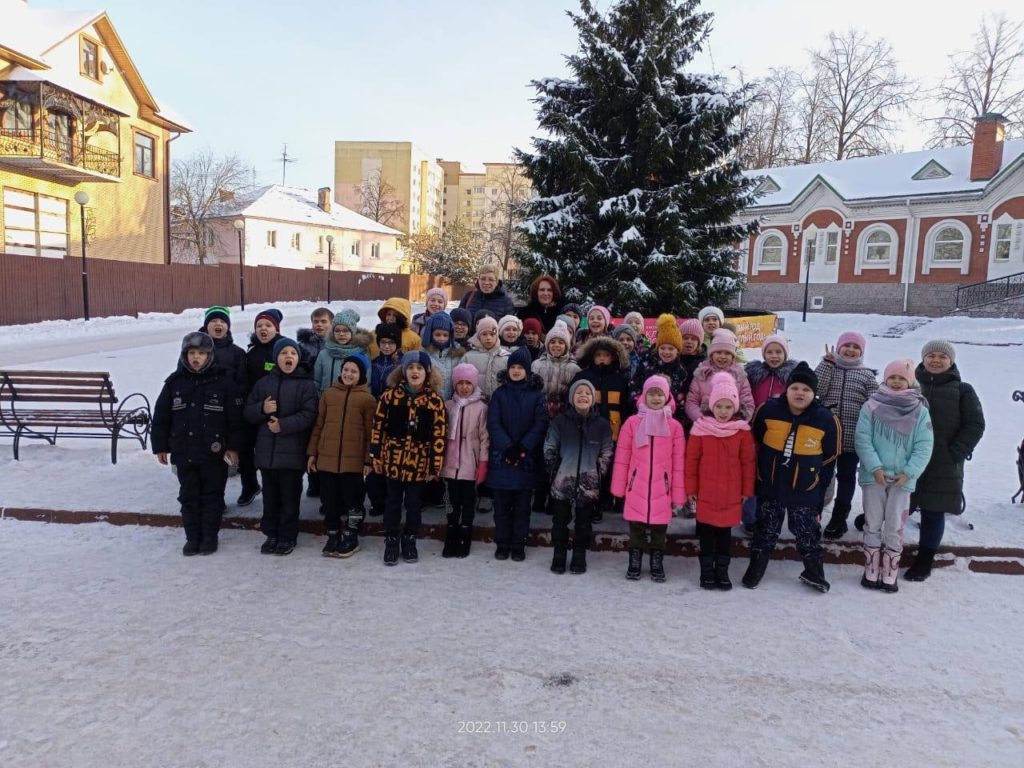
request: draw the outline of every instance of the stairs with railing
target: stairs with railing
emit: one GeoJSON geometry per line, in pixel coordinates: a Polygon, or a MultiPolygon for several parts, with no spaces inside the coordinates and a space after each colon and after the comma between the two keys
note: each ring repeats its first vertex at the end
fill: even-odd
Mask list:
{"type": "Polygon", "coordinates": [[[956,294],[956,307],[955,312],[960,312],[1011,300],[1024,298],[1024,271],[982,282],[957,287],[956,294]]]}

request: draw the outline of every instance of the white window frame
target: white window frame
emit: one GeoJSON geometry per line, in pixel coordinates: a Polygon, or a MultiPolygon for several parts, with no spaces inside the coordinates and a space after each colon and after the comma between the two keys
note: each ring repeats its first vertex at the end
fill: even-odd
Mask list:
{"type": "Polygon", "coordinates": [[[813,224],[802,232],[801,259],[801,267],[807,267],[808,253],[812,247],[815,253],[815,259],[812,263],[817,265],[817,253],[825,254],[825,260],[821,262],[819,266],[837,266],[839,259],[839,251],[842,245],[842,231],[838,225],[832,223],[822,229],[813,224]],[[835,234],[834,251],[828,243],[829,236],[835,234]],[[834,257],[831,261],[827,261],[830,250],[834,257]]]}
{"type": "Polygon", "coordinates": [[[970,228],[962,221],[955,219],[945,219],[930,227],[926,236],[924,262],[922,266],[922,274],[929,274],[932,269],[959,269],[962,274],[968,274],[970,267],[972,240],[970,228]],[[958,230],[963,237],[964,245],[962,256],[959,262],[945,261],[935,261],[934,256],[935,246],[938,234],[948,226],[958,230]]]}
{"type": "Polygon", "coordinates": [[[277,230],[267,230],[266,235],[266,241],[267,247],[273,248],[277,248],[277,230]]]}
{"type": "MultiPolygon", "coordinates": [[[[1005,213],[992,223],[992,232],[990,250],[990,261],[993,265],[1014,263],[1024,261],[1024,219],[1014,219],[1007,213],[1005,213]],[[997,260],[996,256],[998,244],[1001,240],[997,236],[1000,226],[1010,226],[1010,244],[1007,259],[997,260]]],[[[1003,237],[1002,241],[1007,240],[1003,237]]]]}
{"type": "Polygon", "coordinates": [[[780,275],[785,276],[788,257],[789,242],[784,232],[775,228],[763,230],[755,240],[753,261],[750,274],[755,275],[762,271],[777,271],[780,275]],[[779,264],[764,264],[763,259],[763,250],[766,239],[773,236],[778,237],[782,243],[782,256],[779,264]]]}
{"type": "Polygon", "coordinates": [[[291,235],[290,244],[291,249],[298,251],[301,251],[301,233],[296,232],[291,235]]]}
{"type": "Polygon", "coordinates": [[[12,254],[29,255],[44,258],[67,258],[70,246],[70,200],[11,187],[2,187],[3,204],[0,208],[0,221],[3,225],[4,240],[0,241],[0,251],[6,251],[12,254]],[[23,219],[32,219],[22,224],[16,224],[9,219],[13,216],[23,219]]]}
{"type": "Polygon", "coordinates": [[[896,274],[899,249],[899,236],[895,229],[888,224],[880,223],[875,223],[864,229],[857,238],[857,249],[854,275],[860,275],[863,270],[887,270],[891,276],[896,274]],[[889,259],[884,262],[867,260],[867,254],[870,236],[878,232],[885,232],[890,238],[890,248],[889,259]]]}
{"type": "Polygon", "coordinates": [[[376,259],[381,259],[381,247],[380,243],[371,243],[371,258],[376,259]]]}
{"type": "Polygon", "coordinates": [[[360,239],[356,239],[352,241],[350,248],[350,255],[358,257],[360,254],[360,239]]]}

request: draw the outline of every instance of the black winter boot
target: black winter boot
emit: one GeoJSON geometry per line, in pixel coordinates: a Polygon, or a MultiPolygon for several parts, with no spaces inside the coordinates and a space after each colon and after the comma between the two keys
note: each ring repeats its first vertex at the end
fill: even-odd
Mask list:
{"type": "Polygon", "coordinates": [[[749,589],[756,589],[765,575],[771,553],[758,550],[751,550],[748,567],[742,579],[743,586],[749,589]]]}
{"type": "Polygon", "coordinates": [[[864,513],[861,513],[855,516],[854,523],[856,530],[862,532],[864,528],[866,518],[864,513]]]}
{"type": "Polygon", "coordinates": [[[525,545],[518,545],[511,548],[510,556],[512,561],[517,562],[523,562],[525,559],[525,545]]]}
{"type": "Polygon", "coordinates": [[[629,561],[625,577],[629,580],[639,580],[641,576],[643,554],[643,550],[639,548],[629,548],[629,561]]]}
{"type": "Polygon", "coordinates": [[[834,504],[831,517],[823,532],[824,539],[832,540],[839,539],[848,531],[847,518],[851,510],[850,506],[846,505],[840,505],[834,504]]]}
{"type": "Polygon", "coordinates": [[[510,548],[506,546],[502,546],[498,545],[496,547],[494,556],[496,560],[503,561],[508,561],[510,554],[510,548]]]}
{"type": "Polygon", "coordinates": [[[731,560],[731,555],[717,555],[715,559],[714,571],[716,588],[721,591],[728,591],[732,589],[732,583],[729,576],[729,568],[731,560]]]}
{"type": "Polygon", "coordinates": [[[553,549],[553,555],[550,569],[552,573],[563,574],[566,572],[567,548],[563,545],[555,545],[553,549]]]}
{"type": "Polygon", "coordinates": [[[297,542],[283,540],[279,539],[275,548],[274,549],[273,554],[280,556],[288,556],[295,548],[297,542]]]}
{"type": "Polygon", "coordinates": [[[586,547],[574,547],[569,569],[571,574],[581,574],[585,573],[587,569],[586,558],[586,547]]]}
{"type": "Polygon", "coordinates": [[[651,578],[653,582],[661,583],[666,581],[666,575],[664,570],[663,561],[664,552],[661,550],[650,550],[650,570],[651,578]]]}
{"type": "Polygon", "coordinates": [[[327,531],[327,540],[322,550],[322,556],[327,557],[332,557],[336,556],[337,551],[340,540],[340,532],[336,530],[327,531]]]}
{"type": "Polygon", "coordinates": [[[416,543],[416,537],[411,534],[402,535],[401,544],[401,552],[403,560],[408,563],[414,563],[418,561],[418,553],[416,543]]]}
{"type": "Polygon", "coordinates": [[[825,578],[822,562],[819,560],[804,560],[805,568],[799,578],[805,584],[823,593],[827,593],[830,588],[830,584],[825,578]]]}
{"type": "Polygon", "coordinates": [[[187,539],[185,544],[182,550],[182,554],[187,557],[199,554],[200,548],[200,541],[196,539],[187,539]]]}
{"type": "Polygon", "coordinates": [[[936,550],[930,549],[922,546],[918,551],[917,555],[913,563],[906,571],[904,575],[904,580],[912,582],[922,582],[926,580],[930,577],[933,567],[936,550]]]}
{"type": "Polygon", "coordinates": [[[713,556],[701,554],[699,558],[700,569],[699,586],[703,589],[711,590],[716,589],[715,570],[715,560],[713,556]]]}
{"type": "Polygon", "coordinates": [[[456,522],[449,518],[442,552],[442,558],[453,558],[458,557],[461,549],[461,539],[459,527],[456,522]]]}
{"type": "Polygon", "coordinates": [[[204,538],[201,543],[199,549],[199,555],[210,555],[216,552],[218,548],[218,539],[217,535],[212,535],[204,538]]]}
{"type": "Polygon", "coordinates": [[[393,566],[398,563],[399,555],[399,540],[398,536],[388,534],[385,538],[385,544],[384,548],[383,561],[386,566],[393,566]]]}
{"type": "Polygon", "coordinates": [[[471,550],[472,540],[472,525],[462,525],[459,527],[460,539],[460,548],[457,556],[460,558],[464,558],[468,556],[471,550]]]}
{"type": "Polygon", "coordinates": [[[267,555],[274,554],[278,542],[276,538],[268,536],[261,547],[260,552],[267,555]]]}
{"type": "Polygon", "coordinates": [[[355,530],[350,528],[341,535],[334,553],[335,557],[344,558],[350,557],[360,550],[358,535],[355,530]]]}

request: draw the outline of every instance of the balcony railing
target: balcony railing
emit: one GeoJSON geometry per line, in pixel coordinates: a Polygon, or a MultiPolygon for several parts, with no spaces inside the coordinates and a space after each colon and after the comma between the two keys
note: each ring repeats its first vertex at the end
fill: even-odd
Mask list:
{"type": "Polygon", "coordinates": [[[958,287],[956,294],[956,310],[963,310],[978,307],[1024,296],[1024,271],[1003,277],[983,282],[958,287]]]}
{"type": "Polygon", "coordinates": [[[0,129],[0,157],[19,158],[37,158],[41,160],[55,162],[111,177],[120,177],[120,155],[115,152],[87,144],[83,147],[81,141],[76,137],[62,136],[51,130],[37,131],[29,129],[0,129]]]}

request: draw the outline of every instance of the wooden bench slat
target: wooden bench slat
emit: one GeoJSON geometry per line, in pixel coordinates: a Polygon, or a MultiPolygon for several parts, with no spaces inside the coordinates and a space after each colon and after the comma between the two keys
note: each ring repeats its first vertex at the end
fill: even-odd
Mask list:
{"type": "Polygon", "coordinates": [[[106,397],[102,399],[96,396],[76,395],[41,395],[37,396],[29,395],[27,396],[19,396],[16,398],[0,397],[0,401],[7,402],[63,402],[86,403],[97,404],[102,402],[104,404],[116,403],[117,400],[106,397]]]}
{"type": "Polygon", "coordinates": [[[97,390],[113,388],[108,382],[86,379],[65,379],[61,380],[51,379],[33,379],[9,378],[0,380],[0,384],[13,387],[17,389],[46,387],[55,386],[59,387],[68,386],[82,387],[97,390]]]}
{"type": "Polygon", "coordinates": [[[5,376],[12,379],[17,377],[47,379],[58,379],[81,378],[100,381],[109,379],[109,374],[105,372],[77,371],[20,370],[0,370],[0,377],[5,376]]]}
{"type": "Polygon", "coordinates": [[[52,384],[45,386],[26,386],[22,385],[18,386],[13,389],[8,388],[3,391],[15,397],[32,394],[41,394],[45,395],[50,394],[56,395],[63,394],[76,394],[102,396],[108,397],[111,391],[106,388],[82,386],[78,385],[58,386],[52,384]]]}

